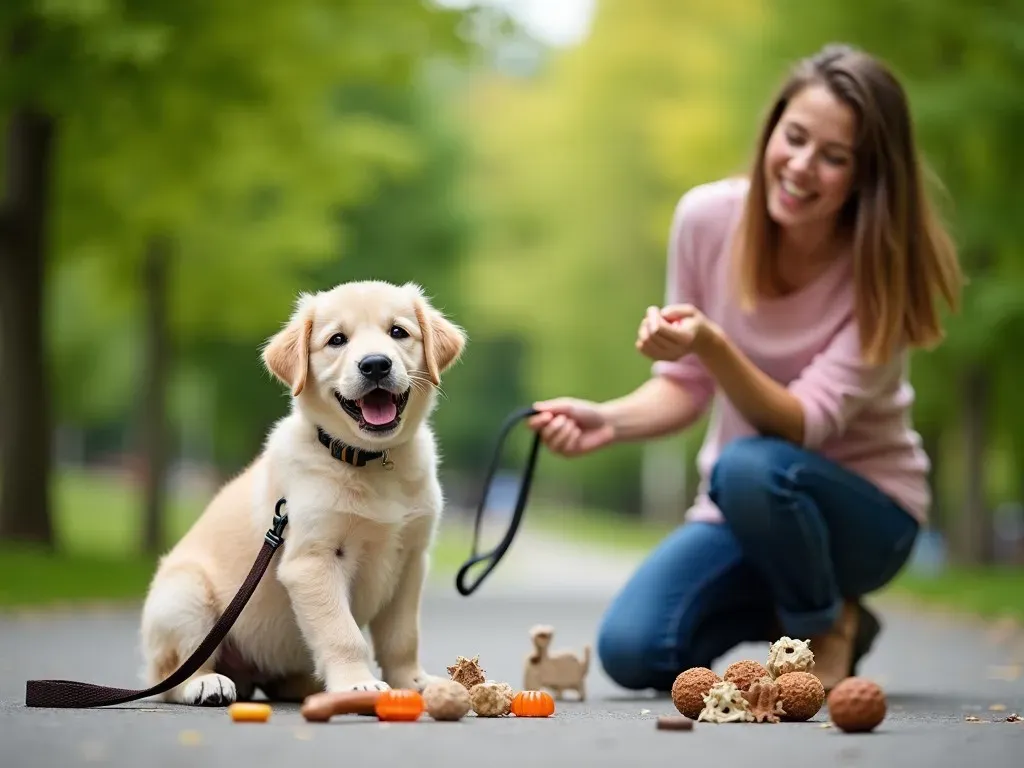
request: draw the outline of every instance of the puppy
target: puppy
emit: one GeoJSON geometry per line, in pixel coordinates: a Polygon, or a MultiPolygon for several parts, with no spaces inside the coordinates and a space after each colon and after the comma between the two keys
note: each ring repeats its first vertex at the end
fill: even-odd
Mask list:
{"type": "Polygon", "coordinates": [[[422,690],[431,680],[419,660],[420,605],[430,549],[443,504],[434,434],[428,422],[442,373],[460,358],[466,341],[465,332],[432,307],[417,285],[368,281],[342,284],[329,291],[300,296],[290,321],[263,349],[264,366],[291,391],[291,412],[273,426],[256,460],[221,489],[187,533],[159,563],[142,609],[141,636],[147,686],[165,679],[195,650],[242,584],[272,524],[276,502],[284,497],[284,543],[226,638],[196,674],[162,696],[165,701],[199,705],[223,705],[251,697],[257,687],[271,700],[299,700],[319,690],[410,688],[422,690]],[[362,630],[368,628],[380,677],[371,670],[371,653],[362,630]]]}

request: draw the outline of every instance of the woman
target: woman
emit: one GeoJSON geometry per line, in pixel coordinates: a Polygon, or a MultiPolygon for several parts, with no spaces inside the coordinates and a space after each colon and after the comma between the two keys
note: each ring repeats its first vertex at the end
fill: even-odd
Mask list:
{"type": "Polygon", "coordinates": [[[761,134],[749,180],[726,179],[696,187],[681,197],[672,222],[668,252],[667,307],[649,308],[639,327],[636,349],[654,361],[652,378],[624,397],[599,404],[568,397],[539,403],[530,423],[551,451],[574,457],[614,443],[659,437],[688,427],[714,404],[706,439],[699,455],[700,488],[685,523],[661,543],[613,601],[600,627],[597,650],[606,673],[624,688],[669,690],[679,671],[707,665],[742,641],[772,641],[784,634],[810,640],[818,675],[827,689],[852,673],[880,629],[858,598],[888,583],[903,566],[929,510],[928,460],[909,421],[913,392],[907,381],[908,350],[935,345],[943,336],[937,304],[940,298],[956,310],[962,281],[954,245],[928,204],[904,91],[882,62],[846,46],[829,46],[797,65],[775,101],[761,134]]]}

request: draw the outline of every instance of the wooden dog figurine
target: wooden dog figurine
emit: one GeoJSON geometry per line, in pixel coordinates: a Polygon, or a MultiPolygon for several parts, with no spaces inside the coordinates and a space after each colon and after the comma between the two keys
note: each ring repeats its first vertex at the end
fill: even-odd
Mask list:
{"type": "Polygon", "coordinates": [[[530,630],[534,651],[527,658],[525,667],[523,689],[528,690],[550,689],[556,699],[562,699],[565,690],[575,690],[580,701],[585,700],[585,678],[589,670],[591,651],[590,645],[585,645],[581,657],[569,651],[550,652],[549,648],[553,635],[553,628],[548,625],[536,625],[530,630]]]}

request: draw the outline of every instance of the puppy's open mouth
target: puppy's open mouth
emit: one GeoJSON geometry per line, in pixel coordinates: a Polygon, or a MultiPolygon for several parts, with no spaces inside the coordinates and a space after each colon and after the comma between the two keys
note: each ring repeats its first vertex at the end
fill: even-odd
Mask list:
{"type": "Polygon", "coordinates": [[[333,393],[344,411],[356,421],[360,429],[369,432],[385,432],[395,429],[398,425],[409,398],[410,390],[397,394],[381,388],[375,388],[356,400],[345,399],[338,391],[333,393]]]}

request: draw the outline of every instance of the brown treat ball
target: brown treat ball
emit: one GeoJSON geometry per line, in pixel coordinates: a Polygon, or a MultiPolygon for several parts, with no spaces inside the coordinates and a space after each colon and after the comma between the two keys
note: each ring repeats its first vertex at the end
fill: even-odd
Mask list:
{"type": "Polygon", "coordinates": [[[779,689],[779,697],[785,714],[782,719],[788,721],[806,721],[814,717],[823,705],[825,698],[824,688],[819,678],[812,673],[801,671],[793,671],[781,675],[774,680],[779,689]]]}
{"type": "Polygon", "coordinates": [[[709,668],[703,667],[694,667],[686,670],[678,675],[672,686],[672,699],[677,710],[682,714],[692,719],[696,719],[704,707],[704,697],[716,683],[721,682],[721,678],[709,668]]]}
{"type": "Polygon", "coordinates": [[[887,701],[883,690],[877,683],[862,677],[847,677],[832,689],[828,697],[828,705],[831,719],[834,724],[845,732],[867,732],[872,730],[882,722],[887,713],[887,701]]]}
{"type": "Polygon", "coordinates": [[[459,720],[468,713],[471,707],[471,701],[469,691],[459,682],[452,680],[439,680],[427,686],[422,693],[425,707],[428,713],[434,720],[443,721],[459,720]]]}
{"type": "Polygon", "coordinates": [[[510,713],[512,697],[507,693],[510,688],[507,684],[485,682],[474,685],[469,691],[471,706],[474,712],[481,717],[502,717],[510,713]]]}
{"type": "Polygon", "coordinates": [[[468,690],[475,685],[485,682],[486,678],[483,668],[479,665],[479,656],[475,656],[471,658],[461,656],[457,656],[456,664],[446,667],[451,679],[461,684],[468,690]]]}
{"type": "Polygon", "coordinates": [[[722,680],[733,682],[741,692],[748,691],[752,684],[769,675],[768,671],[761,663],[751,660],[742,660],[732,664],[725,670],[722,680]]]}

